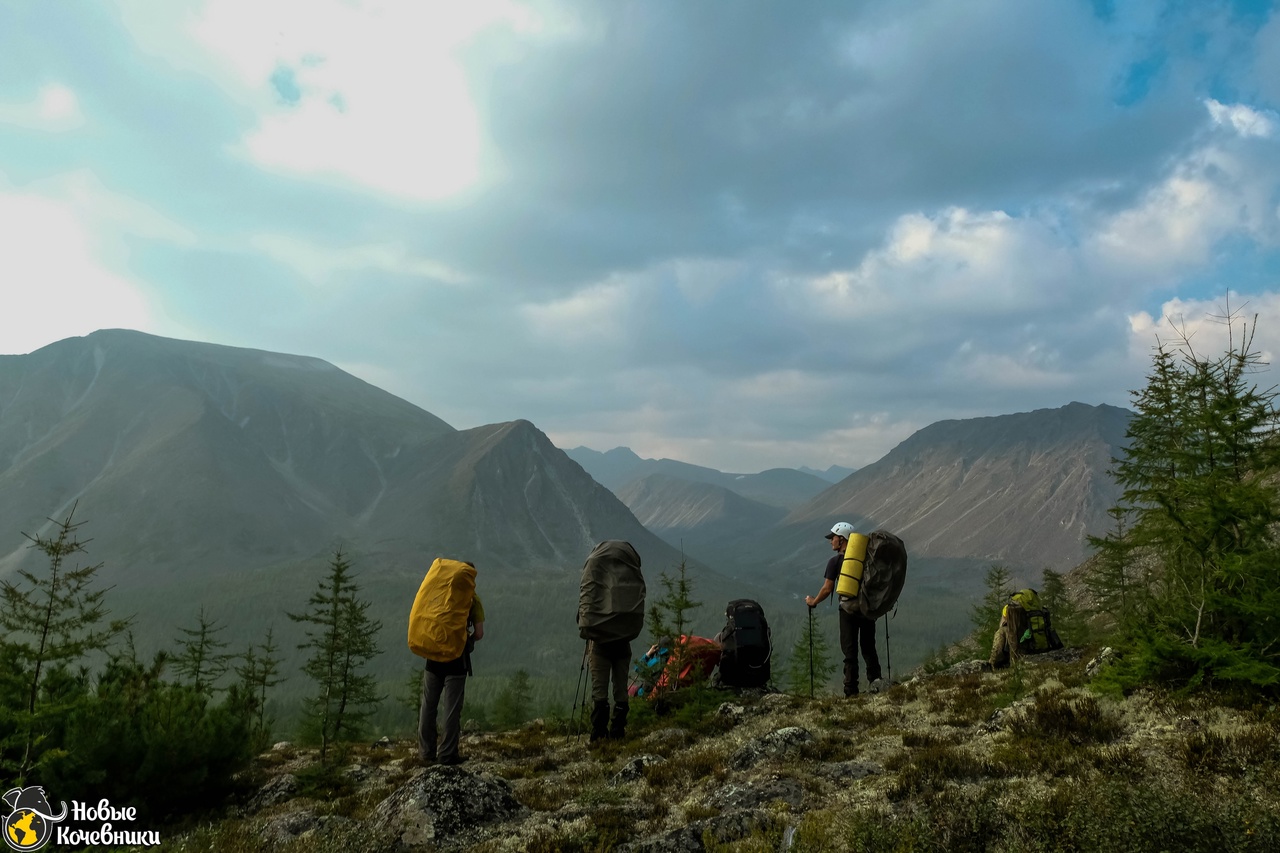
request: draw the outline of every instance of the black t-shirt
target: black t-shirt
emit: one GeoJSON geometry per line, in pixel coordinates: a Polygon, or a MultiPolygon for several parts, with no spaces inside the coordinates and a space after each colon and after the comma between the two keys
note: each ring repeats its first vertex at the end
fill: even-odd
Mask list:
{"type": "Polygon", "coordinates": [[[843,553],[835,553],[829,560],[825,570],[824,577],[825,580],[838,581],[839,575],[843,560],[843,553]]]}

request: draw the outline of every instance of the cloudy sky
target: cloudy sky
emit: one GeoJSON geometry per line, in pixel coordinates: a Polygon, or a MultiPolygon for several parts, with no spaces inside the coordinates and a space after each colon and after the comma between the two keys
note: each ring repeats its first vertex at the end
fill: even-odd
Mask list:
{"type": "Polygon", "coordinates": [[[866,465],[930,422],[1081,403],[1126,405],[1175,317],[1203,350],[1218,348],[1224,302],[1257,319],[1260,349],[1280,352],[1280,12],[1267,2],[911,2],[361,2],[357,0],[138,2],[0,4],[0,353],[22,353],[106,326],[323,358],[464,428],[527,417],[561,446],[619,447],[745,473],[780,466],[866,465]]]}

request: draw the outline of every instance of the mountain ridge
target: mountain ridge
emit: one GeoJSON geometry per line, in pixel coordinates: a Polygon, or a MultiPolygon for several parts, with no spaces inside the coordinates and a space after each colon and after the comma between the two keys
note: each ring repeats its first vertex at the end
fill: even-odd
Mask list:
{"type": "Polygon", "coordinates": [[[965,420],[943,421],[917,431],[876,462],[861,469],[788,515],[782,525],[820,524],[853,513],[871,518],[912,542],[913,553],[935,556],[975,556],[1026,564],[1055,553],[1044,565],[1058,569],[1072,568],[1087,557],[1087,536],[1105,534],[1108,523],[1106,511],[1118,501],[1121,492],[1107,473],[1114,458],[1122,454],[1130,412],[1108,405],[1092,406],[1076,402],[1060,408],[965,420]]]}

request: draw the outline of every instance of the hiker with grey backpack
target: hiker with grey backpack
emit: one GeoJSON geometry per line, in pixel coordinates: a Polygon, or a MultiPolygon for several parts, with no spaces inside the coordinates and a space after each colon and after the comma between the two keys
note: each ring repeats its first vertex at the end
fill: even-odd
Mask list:
{"type": "Polygon", "coordinates": [[[578,622],[580,636],[588,642],[584,652],[584,666],[589,664],[592,703],[590,715],[591,727],[590,741],[594,743],[606,738],[623,739],[629,710],[628,693],[628,676],[631,660],[631,641],[640,635],[644,625],[646,589],[639,554],[630,543],[619,540],[606,540],[595,547],[584,564],[580,587],[578,622]]]}
{"type": "Polygon", "coordinates": [[[839,598],[840,643],[844,659],[844,696],[851,697],[859,694],[858,652],[865,659],[870,692],[879,692],[884,686],[875,635],[876,621],[894,608],[905,581],[907,557],[901,538],[880,529],[867,536],[857,533],[851,523],[837,522],[825,536],[836,553],[827,563],[822,587],[816,596],[806,596],[805,601],[810,610],[833,594],[839,598]]]}

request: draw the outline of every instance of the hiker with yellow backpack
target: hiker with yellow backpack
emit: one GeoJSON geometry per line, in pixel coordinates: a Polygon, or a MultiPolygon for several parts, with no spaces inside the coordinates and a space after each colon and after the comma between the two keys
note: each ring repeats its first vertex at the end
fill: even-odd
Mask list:
{"type": "Polygon", "coordinates": [[[1049,612],[1041,606],[1038,594],[1034,589],[1026,588],[1010,595],[1010,601],[1003,607],[1001,622],[993,638],[992,650],[988,664],[995,669],[1007,667],[1024,654],[1034,654],[1064,648],[1052,625],[1049,612]]]}
{"type": "Polygon", "coordinates": [[[475,587],[476,570],[473,563],[437,558],[426,574],[412,606],[408,629],[408,644],[411,651],[426,660],[423,678],[418,736],[420,759],[454,766],[467,760],[458,753],[466,677],[472,674],[470,655],[475,643],[484,637],[484,609],[475,587]],[[443,736],[439,738],[438,711],[442,698],[444,707],[443,736]]]}

